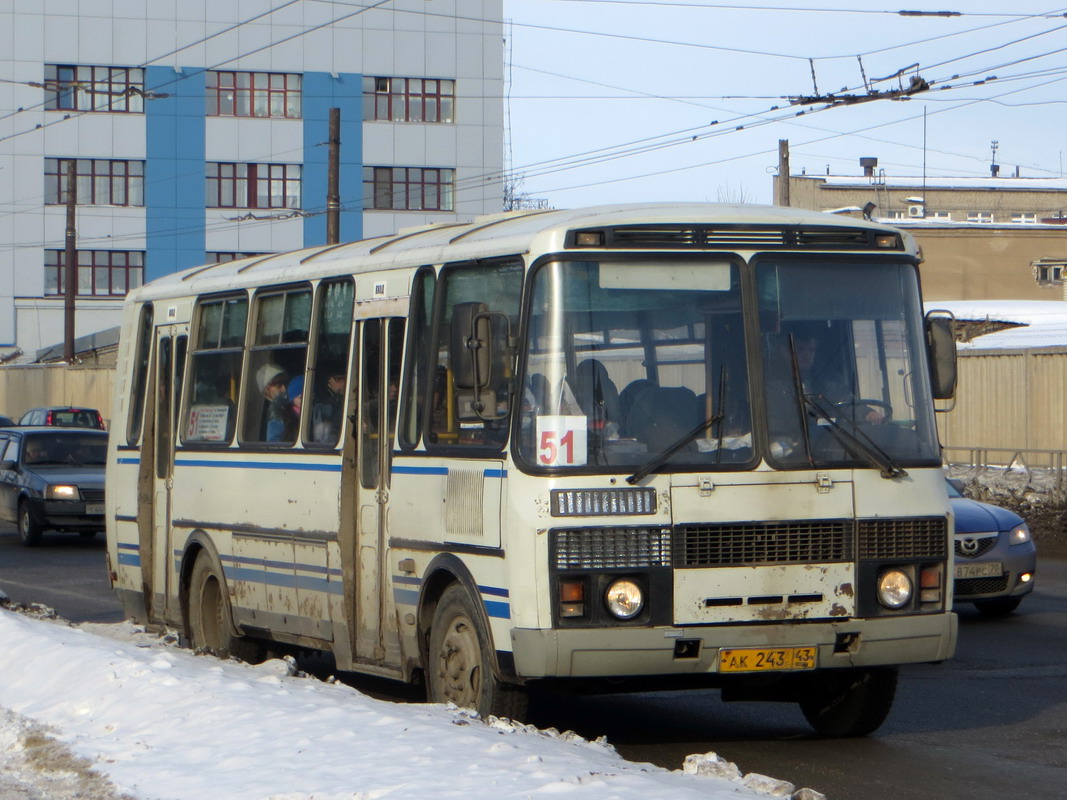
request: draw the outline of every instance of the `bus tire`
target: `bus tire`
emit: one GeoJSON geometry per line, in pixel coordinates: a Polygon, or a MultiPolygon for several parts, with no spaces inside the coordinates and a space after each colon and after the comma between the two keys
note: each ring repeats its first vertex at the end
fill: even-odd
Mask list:
{"type": "Polygon", "coordinates": [[[829,670],[815,677],[810,685],[808,696],[799,701],[800,708],[806,719],[820,736],[829,738],[862,737],[874,732],[886,719],[893,703],[897,682],[897,669],[893,667],[829,670]]]}
{"type": "Polygon", "coordinates": [[[457,706],[476,710],[482,717],[493,716],[522,720],[529,702],[524,688],[502,684],[494,673],[491,640],[480,613],[467,591],[456,582],[445,589],[435,610],[430,634],[427,664],[427,688],[429,702],[453,703],[457,706]]]}
{"type": "Polygon", "coordinates": [[[190,579],[187,626],[191,647],[195,650],[202,650],[223,658],[232,656],[245,661],[258,661],[259,649],[255,643],[233,633],[232,613],[224,581],[220,573],[207,555],[202,553],[196,560],[190,579]]]}
{"type": "Polygon", "coordinates": [[[18,516],[18,529],[21,541],[24,546],[30,547],[34,547],[39,545],[41,541],[43,530],[39,523],[34,520],[28,503],[24,501],[19,505],[18,516]]]}

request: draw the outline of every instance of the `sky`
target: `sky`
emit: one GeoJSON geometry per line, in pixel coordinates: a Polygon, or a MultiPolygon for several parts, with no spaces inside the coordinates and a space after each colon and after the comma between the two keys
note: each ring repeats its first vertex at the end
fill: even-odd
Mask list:
{"type": "Polygon", "coordinates": [[[177,647],[173,636],[160,638],[130,623],[72,625],[0,609],[0,800],[204,800],[389,800],[542,798],[636,800],[670,796],[671,800],[740,800],[787,796],[799,788],[769,776],[747,774],[713,754],[693,754],[674,771],[623,760],[608,743],[488,718],[488,723],[454,706],[394,703],[370,698],[345,685],[297,675],[293,663],[277,659],[255,666],[198,655],[177,647]]]}
{"type": "Polygon", "coordinates": [[[1061,177],[1063,172],[1062,120],[1067,109],[1067,6],[1033,0],[908,0],[868,3],[857,0],[766,0],[762,2],[711,3],[694,0],[505,0],[507,162],[518,179],[518,193],[557,208],[612,202],[671,201],[773,202],[772,179],[778,165],[778,140],[789,140],[791,173],[860,175],[859,157],[875,157],[889,176],[989,176],[994,142],[1002,176],[1061,177]],[[909,87],[914,76],[931,87],[904,100],[881,99],[862,103],[790,103],[790,98],[839,96],[860,97],[909,87]],[[960,16],[901,16],[900,10],[961,12],[960,16]]]}

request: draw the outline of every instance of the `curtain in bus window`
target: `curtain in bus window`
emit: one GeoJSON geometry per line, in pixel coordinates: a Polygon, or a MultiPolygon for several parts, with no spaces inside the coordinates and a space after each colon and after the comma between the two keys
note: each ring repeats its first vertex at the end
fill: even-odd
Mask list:
{"type": "Polygon", "coordinates": [[[247,297],[241,295],[208,299],[199,303],[196,312],[189,393],[181,433],[182,443],[226,444],[231,441],[235,430],[247,312],[247,297]]]}

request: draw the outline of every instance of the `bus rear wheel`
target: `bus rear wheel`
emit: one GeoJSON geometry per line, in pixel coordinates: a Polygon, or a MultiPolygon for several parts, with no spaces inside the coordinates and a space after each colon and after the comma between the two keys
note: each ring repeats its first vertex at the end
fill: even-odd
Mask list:
{"type": "Polygon", "coordinates": [[[208,556],[202,554],[195,563],[190,582],[187,626],[191,645],[194,650],[203,650],[223,658],[232,656],[242,660],[254,662],[259,658],[259,648],[255,643],[234,634],[231,609],[223,580],[219,571],[208,556]]]}
{"type": "Polygon", "coordinates": [[[450,702],[460,707],[474,709],[484,717],[490,715],[518,720],[524,717],[528,701],[524,688],[502,684],[494,673],[490,637],[468,592],[458,584],[452,584],[444,591],[434,613],[430,634],[427,667],[427,687],[429,702],[446,703],[450,702]]]}
{"type": "Polygon", "coordinates": [[[799,703],[802,712],[809,723],[820,736],[831,738],[862,737],[874,732],[887,718],[894,699],[898,672],[895,667],[833,669],[813,677],[811,684],[805,687],[807,694],[799,703]]]}

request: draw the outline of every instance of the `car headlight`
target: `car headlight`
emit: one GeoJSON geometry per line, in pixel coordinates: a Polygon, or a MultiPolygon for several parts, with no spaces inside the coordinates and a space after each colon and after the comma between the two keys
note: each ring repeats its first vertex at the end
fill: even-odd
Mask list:
{"type": "Polygon", "coordinates": [[[609,611],[619,619],[628,620],[637,616],[642,610],[644,603],[643,593],[640,587],[634,580],[627,578],[620,578],[613,581],[608,587],[605,593],[605,602],[609,611]]]}
{"type": "Polygon", "coordinates": [[[67,485],[52,485],[47,487],[45,493],[46,499],[63,500],[74,500],[80,497],[79,491],[77,486],[67,485]]]}
{"type": "Polygon", "coordinates": [[[882,605],[889,609],[896,610],[902,608],[908,604],[913,594],[913,585],[910,576],[901,569],[893,568],[882,573],[878,580],[878,598],[882,605]]]}
{"type": "Polygon", "coordinates": [[[1009,534],[1009,544],[1014,545],[1026,543],[1031,541],[1030,533],[1027,525],[1024,523],[1013,528],[1009,534]]]}

